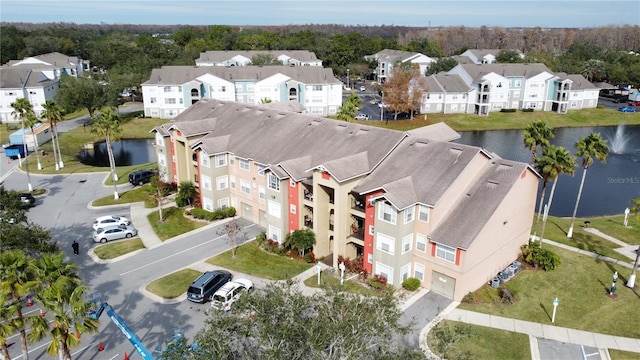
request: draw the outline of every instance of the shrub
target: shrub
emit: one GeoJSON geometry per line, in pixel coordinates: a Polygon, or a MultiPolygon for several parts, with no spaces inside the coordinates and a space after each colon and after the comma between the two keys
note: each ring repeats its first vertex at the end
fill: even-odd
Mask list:
{"type": "Polygon", "coordinates": [[[309,252],[304,255],[304,260],[308,263],[314,263],[315,261],[315,254],[313,252],[309,252]]]}
{"type": "Polygon", "coordinates": [[[469,292],[468,294],[464,296],[461,302],[463,303],[470,304],[475,304],[479,303],[479,300],[477,298],[475,293],[473,292],[469,292]]]}
{"type": "Polygon", "coordinates": [[[190,211],[192,216],[198,219],[202,219],[210,221],[218,220],[226,218],[235,216],[235,208],[231,207],[225,208],[219,208],[212,212],[205,210],[201,208],[194,208],[190,211]]]}
{"type": "Polygon", "coordinates": [[[159,189],[163,197],[165,197],[177,191],[177,184],[172,182],[173,183],[169,183],[160,181],[158,184],[159,189]]]}
{"type": "Polygon", "coordinates": [[[512,304],[516,301],[513,295],[509,289],[504,287],[502,287],[498,289],[500,295],[501,301],[504,304],[512,304]]]}
{"type": "Polygon", "coordinates": [[[256,236],[256,241],[259,247],[264,248],[264,245],[267,239],[266,232],[262,232],[256,236]]]}
{"type": "Polygon", "coordinates": [[[532,112],[535,110],[532,108],[525,108],[527,109],[523,109],[520,111],[525,112],[532,112]]]}
{"type": "Polygon", "coordinates": [[[403,288],[404,288],[410,291],[414,291],[418,289],[419,288],[421,283],[420,280],[414,277],[410,277],[405,280],[404,280],[402,284],[403,288]]]}
{"type": "Polygon", "coordinates": [[[368,274],[364,267],[364,256],[359,256],[354,259],[346,258],[339,254],[338,259],[338,263],[344,262],[346,270],[350,272],[359,274],[360,278],[366,278],[368,274]]]}
{"type": "Polygon", "coordinates": [[[385,288],[386,288],[387,282],[387,278],[386,278],[382,276],[377,274],[367,280],[367,283],[373,288],[377,290],[381,290],[385,288]]]}
{"type": "Polygon", "coordinates": [[[551,251],[545,248],[541,248],[539,242],[535,242],[529,241],[529,243],[521,247],[523,260],[527,263],[533,265],[537,269],[540,265],[544,271],[548,271],[556,269],[560,263],[560,259],[558,255],[551,251]]]}
{"type": "Polygon", "coordinates": [[[517,112],[515,108],[504,109],[504,108],[500,110],[500,112],[507,113],[517,112]]]}

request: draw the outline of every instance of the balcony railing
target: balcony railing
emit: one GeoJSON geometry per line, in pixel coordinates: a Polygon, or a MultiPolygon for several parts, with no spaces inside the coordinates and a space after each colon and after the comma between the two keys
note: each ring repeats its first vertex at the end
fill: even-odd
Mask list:
{"type": "Polygon", "coordinates": [[[352,227],[352,232],[350,236],[362,240],[364,240],[364,228],[358,228],[352,227]]]}

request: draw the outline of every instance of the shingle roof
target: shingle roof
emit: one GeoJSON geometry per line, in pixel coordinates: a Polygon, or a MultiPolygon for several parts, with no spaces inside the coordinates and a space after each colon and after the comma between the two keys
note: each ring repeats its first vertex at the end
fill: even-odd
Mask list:
{"type": "Polygon", "coordinates": [[[361,194],[367,193],[381,189],[386,189],[385,198],[399,209],[403,209],[410,205],[417,203],[433,206],[437,205],[444,193],[474,158],[481,152],[480,148],[466,145],[419,138],[413,136],[406,139],[368,176],[359,183],[353,190],[361,194]]]}
{"type": "Polygon", "coordinates": [[[207,153],[219,152],[218,140],[223,136],[228,136],[228,151],[240,157],[251,159],[260,163],[280,167],[297,180],[308,177],[312,168],[322,166],[337,179],[341,181],[370,172],[406,135],[400,132],[295,113],[272,110],[262,106],[212,100],[201,100],[179,115],[171,122],[163,126],[174,127],[186,134],[203,131],[208,128],[209,133],[193,146],[201,146],[207,153]]]}
{"type": "Polygon", "coordinates": [[[439,122],[431,125],[413,129],[408,131],[409,134],[420,138],[424,138],[433,140],[444,141],[449,142],[460,138],[460,134],[447,125],[443,122],[439,122]]]}
{"type": "Polygon", "coordinates": [[[459,75],[455,74],[450,74],[443,72],[439,72],[441,73],[431,75],[430,78],[437,83],[442,92],[451,93],[466,93],[472,91],[472,88],[464,82],[464,80],[459,75]]]}
{"type": "Polygon", "coordinates": [[[495,73],[502,76],[509,77],[519,77],[530,78],[544,72],[546,72],[552,75],[554,74],[550,69],[543,64],[539,63],[499,63],[497,64],[460,64],[463,68],[474,80],[479,81],[484,76],[490,73],[495,73]]]}
{"type": "Polygon", "coordinates": [[[367,57],[372,57],[377,59],[380,61],[384,61],[392,63],[403,61],[420,53],[404,51],[397,50],[385,49],[378,52],[373,55],[367,57]]]}
{"type": "MultiPolygon", "coordinates": [[[[58,52],[49,53],[35,56],[26,57],[21,60],[10,60],[6,65],[13,66],[22,66],[21,62],[25,60],[30,58],[34,58],[44,62],[51,66],[58,67],[67,67],[73,64],[74,65],[79,61],[78,57],[72,56],[68,56],[58,52]]],[[[29,64],[23,64],[30,66],[36,65],[31,63],[29,64]]]]}
{"type": "Polygon", "coordinates": [[[286,66],[262,66],[210,67],[206,66],[202,67],[192,66],[164,66],[159,69],[153,69],[150,78],[141,85],[170,85],[183,84],[205,74],[210,74],[220,78],[231,82],[238,81],[260,81],[279,73],[306,84],[342,84],[333,74],[332,69],[313,66],[304,67],[298,66],[294,67],[286,66]]]}
{"type": "Polygon", "coordinates": [[[200,56],[195,62],[212,62],[221,63],[230,59],[236,56],[243,56],[251,60],[255,56],[261,54],[268,54],[276,58],[277,58],[282,54],[291,58],[305,62],[313,62],[318,61],[315,53],[305,50],[267,50],[245,51],[228,51],[208,51],[200,54],[200,56]]]}
{"type": "Polygon", "coordinates": [[[556,73],[557,77],[568,79],[573,82],[571,88],[572,90],[576,90],[595,89],[599,90],[601,88],[588,81],[583,75],[579,74],[567,74],[562,72],[560,73],[556,73]]]}
{"type": "Polygon", "coordinates": [[[2,67],[0,69],[0,88],[5,89],[37,87],[46,86],[57,81],[50,79],[41,72],[42,71],[33,70],[21,67],[18,68],[2,67]]]}
{"type": "Polygon", "coordinates": [[[467,191],[467,195],[460,198],[445,218],[433,231],[430,235],[431,241],[455,248],[468,249],[478,234],[487,223],[514,184],[527,169],[527,164],[497,158],[485,165],[483,173],[477,177],[467,191]]]}

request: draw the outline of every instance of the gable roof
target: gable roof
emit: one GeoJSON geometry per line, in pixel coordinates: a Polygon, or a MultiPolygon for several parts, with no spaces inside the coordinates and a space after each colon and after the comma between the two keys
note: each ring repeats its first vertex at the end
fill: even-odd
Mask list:
{"type": "Polygon", "coordinates": [[[422,55],[421,53],[396,50],[388,49],[384,49],[372,55],[366,56],[364,58],[373,58],[379,61],[385,61],[390,63],[403,62],[410,58],[417,56],[422,55]]]}
{"type": "Polygon", "coordinates": [[[548,73],[552,75],[554,74],[550,69],[543,64],[539,63],[498,63],[496,64],[463,64],[457,65],[464,69],[471,77],[475,81],[480,81],[486,74],[494,73],[506,77],[519,77],[530,78],[544,72],[548,73]]]}
{"type": "Polygon", "coordinates": [[[31,66],[35,65],[39,63],[46,66],[59,67],[57,68],[64,67],[75,66],[79,62],[79,58],[75,56],[68,56],[58,52],[54,52],[50,53],[34,56],[26,57],[21,60],[12,60],[7,63],[7,65],[12,66],[31,66]]]}
{"type": "Polygon", "coordinates": [[[434,92],[452,93],[467,93],[473,90],[469,85],[465,83],[461,76],[457,74],[450,74],[443,72],[441,72],[427,77],[428,81],[427,86],[429,86],[429,92],[433,92],[431,89],[438,89],[434,92]]]}
{"type": "Polygon", "coordinates": [[[251,66],[217,67],[205,66],[201,67],[195,66],[164,66],[159,69],[153,69],[149,79],[141,85],[177,85],[186,83],[206,74],[210,74],[217,77],[230,82],[241,81],[252,81],[257,82],[265,79],[277,74],[282,74],[298,81],[308,84],[342,84],[339,80],[335,78],[331,69],[317,66],[309,66],[305,67],[299,66],[294,67],[286,66],[251,66]]]}
{"type": "Polygon", "coordinates": [[[221,63],[231,59],[235,56],[242,56],[251,59],[256,55],[267,54],[277,58],[282,55],[304,62],[317,62],[318,60],[314,52],[312,52],[305,50],[255,50],[245,51],[224,50],[220,51],[208,51],[201,53],[196,62],[210,62],[221,63]]]}
{"type": "Polygon", "coordinates": [[[462,196],[440,224],[429,235],[431,241],[451,247],[467,250],[482,229],[487,223],[515,183],[521,176],[523,172],[530,169],[527,164],[496,158],[485,166],[483,171],[466,191],[466,196],[462,196]]]}
{"type": "Polygon", "coordinates": [[[15,68],[11,67],[0,67],[0,88],[5,89],[18,89],[38,87],[42,87],[57,82],[57,79],[51,79],[42,72],[22,67],[15,68]]]}
{"type": "Polygon", "coordinates": [[[568,79],[572,81],[571,90],[583,90],[590,89],[599,90],[600,88],[586,79],[583,75],[579,74],[556,73],[557,77],[568,79]]]}

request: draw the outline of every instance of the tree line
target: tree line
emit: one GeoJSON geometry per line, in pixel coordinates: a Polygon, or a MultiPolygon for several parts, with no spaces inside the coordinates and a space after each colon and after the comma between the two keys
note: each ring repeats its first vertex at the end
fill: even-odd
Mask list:
{"type": "Polygon", "coordinates": [[[107,25],[51,24],[5,24],[0,27],[3,35],[0,39],[0,57],[3,64],[11,60],[57,51],[64,54],[88,60],[98,68],[108,70],[110,75],[127,77],[138,84],[147,80],[152,69],[167,65],[192,65],[201,52],[212,50],[307,50],[315,53],[325,67],[332,68],[337,75],[345,75],[348,68],[353,76],[371,74],[372,64],[362,58],[384,49],[392,49],[419,52],[432,57],[445,58],[460,54],[468,49],[501,49],[523,52],[527,57],[523,60],[511,58],[512,61],[542,62],[555,72],[578,73],[588,72],[592,81],[608,81],[616,84],[623,83],[640,84],[640,56],[635,54],[640,51],[640,25],[613,26],[593,28],[553,28],[449,27],[358,26],[326,25],[255,26],[243,27],[221,25],[199,26],[107,25]],[[592,70],[585,72],[585,67],[590,60],[592,70]]]}

